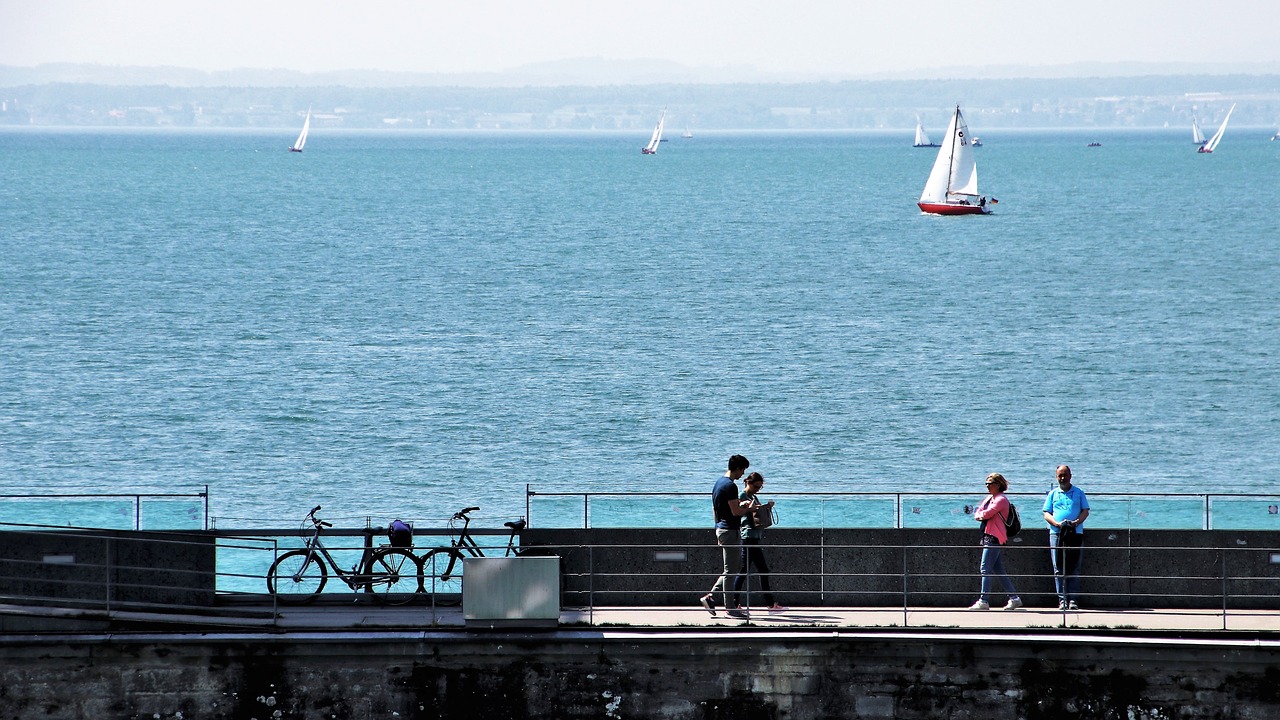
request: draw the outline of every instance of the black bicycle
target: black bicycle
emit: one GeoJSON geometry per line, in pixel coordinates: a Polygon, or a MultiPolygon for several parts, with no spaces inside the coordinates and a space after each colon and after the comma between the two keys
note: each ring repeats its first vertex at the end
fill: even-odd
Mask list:
{"type": "Polygon", "coordinates": [[[398,605],[410,602],[422,589],[422,565],[416,555],[408,548],[385,546],[373,547],[373,535],[384,533],[384,528],[365,528],[363,553],[360,562],[348,572],[339,566],[320,539],[322,529],[333,525],[315,516],[322,506],[316,506],[308,515],[302,526],[311,525],[313,531],[304,549],[291,550],[280,555],[270,567],[266,578],[269,591],[283,604],[299,605],[311,602],[324,590],[331,567],[336,576],[354,590],[372,594],[378,602],[388,605],[398,605]]]}
{"type": "MultiPolygon", "coordinates": [[[[451,606],[459,604],[462,598],[463,560],[464,556],[485,557],[484,550],[469,532],[470,518],[469,513],[479,511],[480,507],[468,507],[454,513],[448,523],[452,532],[460,520],[462,525],[448,547],[441,547],[428,552],[422,560],[424,591],[432,593],[438,605],[451,606]]],[[[504,557],[522,555],[522,549],[515,545],[516,536],[528,525],[524,519],[503,523],[510,531],[504,557]]]]}

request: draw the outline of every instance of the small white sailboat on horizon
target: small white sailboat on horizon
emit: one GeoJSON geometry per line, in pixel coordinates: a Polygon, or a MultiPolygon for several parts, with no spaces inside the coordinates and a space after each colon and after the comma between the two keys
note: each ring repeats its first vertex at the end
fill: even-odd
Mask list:
{"type": "Polygon", "coordinates": [[[302,129],[294,144],[289,148],[290,152],[302,152],[307,140],[311,115],[311,109],[309,106],[302,129]]]}
{"type": "Polygon", "coordinates": [[[922,147],[938,147],[938,144],[932,143],[926,132],[923,128],[919,115],[917,115],[917,123],[913,147],[921,148],[922,147]]]}
{"type": "Polygon", "coordinates": [[[658,122],[647,145],[642,150],[642,154],[651,155],[656,154],[659,145],[662,140],[662,136],[665,119],[666,108],[665,107],[661,114],[658,122]]]}
{"type": "Polygon", "coordinates": [[[1212,137],[1202,146],[1196,151],[1199,153],[1212,153],[1217,147],[1223,135],[1228,122],[1236,104],[1233,104],[1229,110],[1221,125],[1212,137]]]}
{"type": "Polygon", "coordinates": [[[686,126],[683,132],[681,137],[685,139],[691,139],[693,136],[686,123],[686,126]]]}
{"type": "MultiPolygon", "coordinates": [[[[986,196],[979,195],[976,162],[968,128],[958,104],[944,136],[936,159],[921,196],[917,204],[922,212],[931,214],[952,215],[987,214],[991,212],[986,196]]],[[[998,202],[993,197],[990,202],[994,204],[998,202]]]]}
{"type": "Polygon", "coordinates": [[[1193,143],[1197,145],[1202,146],[1206,143],[1206,139],[1198,124],[1197,119],[1193,115],[1192,122],[1193,143]]]}

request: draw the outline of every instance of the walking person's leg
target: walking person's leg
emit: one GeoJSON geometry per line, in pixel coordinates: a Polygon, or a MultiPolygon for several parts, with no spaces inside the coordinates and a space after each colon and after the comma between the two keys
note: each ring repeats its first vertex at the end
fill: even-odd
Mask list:
{"type": "Polygon", "coordinates": [[[764,600],[766,606],[771,607],[778,605],[777,604],[771,588],[770,571],[763,549],[758,546],[753,548],[754,560],[754,564],[758,572],[759,584],[764,600]]]}
{"type": "Polygon", "coordinates": [[[714,618],[715,614],[715,596],[718,591],[727,597],[723,599],[727,601],[729,577],[731,572],[731,562],[738,559],[738,534],[732,530],[716,528],[716,540],[722,551],[722,572],[713,585],[710,591],[700,599],[700,603],[714,618]]]}
{"type": "Polygon", "coordinates": [[[1001,551],[995,558],[992,569],[995,576],[999,578],[1002,586],[1008,594],[1011,600],[1018,598],[1014,585],[1003,564],[1003,557],[1001,551]]]}
{"type": "Polygon", "coordinates": [[[996,543],[986,544],[984,539],[983,551],[980,568],[981,578],[981,589],[979,603],[989,603],[989,596],[992,588],[993,576],[996,567],[999,563],[1001,551],[1001,547],[996,543]]]}
{"type": "Polygon", "coordinates": [[[723,564],[722,573],[712,588],[713,604],[716,591],[723,593],[722,603],[727,608],[735,607],[728,604],[730,588],[729,579],[732,574],[732,563],[740,561],[740,539],[738,533],[734,531],[717,529],[716,533],[717,543],[721,546],[723,564]]]}
{"type": "Polygon", "coordinates": [[[740,559],[738,573],[733,582],[733,604],[725,607],[731,609],[743,605],[742,596],[742,592],[745,584],[748,599],[750,595],[749,572],[749,538],[743,538],[739,556],[740,559]]]}
{"type": "Polygon", "coordinates": [[[1083,534],[1075,533],[1074,541],[1064,549],[1064,566],[1066,602],[1070,605],[1078,600],[1080,592],[1080,577],[1083,555],[1083,534]]]}
{"type": "Polygon", "coordinates": [[[1049,532],[1049,545],[1054,578],[1055,590],[1058,596],[1060,610],[1065,608],[1068,602],[1063,571],[1066,566],[1066,560],[1063,556],[1063,549],[1061,545],[1059,533],[1049,532]]]}

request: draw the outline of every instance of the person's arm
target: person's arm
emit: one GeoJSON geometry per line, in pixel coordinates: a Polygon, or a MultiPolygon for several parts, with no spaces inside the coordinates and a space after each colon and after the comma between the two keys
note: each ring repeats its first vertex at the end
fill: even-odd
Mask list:
{"type": "Polygon", "coordinates": [[[983,521],[1001,515],[1000,511],[1002,499],[1005,503],[1006,513],[1008,501],[1003,499],[1003,494],[1002,496],[984,507],[980,506],[974,516],[976,520],[983,521]]]}
{"type": "Polygon", "coordinates": [[[1054,519],[1053,514],[1049,511],[1044,511],[1043,514],[1045,521],[1050,525],[1054,527],[1060,527],[1060,523],[1059,523],[1054,519]]]}
{"type": "Polygon", "coordinates": [[[729,505],[732,515],[740,517],[749,514],[752,510],[751,502],[742,500],[733,500],[729,505]]]}
{"type": "Polygon", "coordinates": [[[1072,526],[1077,527],[1083,524],[1089,515],[1089,509],[1084,507],[1076,519],[1070,523],[1072,526]]]}

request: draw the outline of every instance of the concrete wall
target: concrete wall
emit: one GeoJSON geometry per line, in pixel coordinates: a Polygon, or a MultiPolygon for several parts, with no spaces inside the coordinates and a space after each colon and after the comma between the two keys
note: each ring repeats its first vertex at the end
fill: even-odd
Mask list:
{"type": "Polygon", "coordinates": [[[91,607],[160,606],[185,606],[208,607],[214,603],[216,540],[213,534],[180,532],[79,531],[69,530],[0,532],[0,586],[9,602],[91,607]]]}
{"type": "MultiPolygon", "coordinates": [[[[978,590],[979,550],[976,531],[936,529],[870,530],[779,529],[768,531],[765,550],[773,572],[773,586],[782,601],[799,606],[894,606],[959,607],[972,602],[978,590]]],[[[216,533],[112,532],[0,532],[0,594],[26,602],[94,606],[154,605],[207,607],[215,604],[216,533]]],[[[1086,539],[1082,604],[1090,608],[1280,608],[1280,565],[1269,562],[1272,553],[1280,553],[1280,538],[1268,531],[1172,531],[1088,529],[1086,539]]],[[[563,605],[691,605],[710,588],[721,567],[721,555],[710,529],[529,529],[521,537],[525,546],[562,555],[563,605]],[[658,560],[657,552],[683,553],[685,560],[658,560]]],[[[1045,529],[1026,529],[1005,549],[1006,566],[1024,600],[1031,606],[1056,606],[1045,529]]],[[[264,574],[271,555],[262,553],[264,574]]]]}
{"type": "Polygon", "coordinates": [[[813,633],[659,633],[646,637],[606,632],[377,634],[311,636],[115,636],[23,638],[0,637],[0,718],[7,720],[78,720],[85,718],[191,720],[425,718],[507,720],[643,719],[648,720],[857,719],[1079,719],[1184,720],[1280,717],[1280,651],[1274,643],[1211,643],[1145,638],[1140,642],[1067,634],[1040,637],[901,634],[838,634],[828,631],[813,633]]]}
{"type": "MultiPolygon", "coordinates": [[[[973,602],[979,589],[977,532],[969,530],[923,529],[881,530],[782,529],[768,531],[765,546],[775,592],[786,603],[804,606],[896,606],[961,607],[973,602]]],[[[1087,530],[1081,602],[1091,607],[1214,608],[1229,608],[1280,608],[1280,564],[1270,563],[1271,552],[1280,552],[1280,538],[1267,531],[1208,531],[1110,530],[1095,528],[1087,530]]],[[[601,529],[581,530],[529,529],[523,534],[523,544],[562,555],[565,605],[690,605],[710,588],[722,565],[712,530],[601,529]],[[656,560],[658,552],[686,554],[685,561],[656,560]]],[[[1046,529],[1026,529],[1005,548],[1005,566],[1028,606],[1056,607],[1046,529]]]]}

